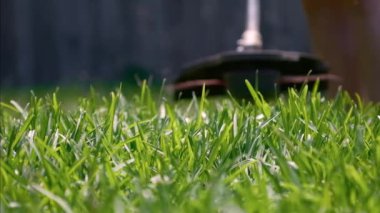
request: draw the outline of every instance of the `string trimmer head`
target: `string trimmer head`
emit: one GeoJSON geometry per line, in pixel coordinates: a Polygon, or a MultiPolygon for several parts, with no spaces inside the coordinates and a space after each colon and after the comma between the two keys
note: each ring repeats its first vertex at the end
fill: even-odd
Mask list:
{"type": "Polygon", "coordinates": [[[196,61],[187,65],[183,68],[181,76],[176,80],[174,86],[175,98],[191,98],[194,94],[200,96],[203,85],[205,85],[209,95],[224,95],[228,89],[236,98],[245,98],[250,96],[244,82],[245,79],[249,80],[264,96],[273,96],[276,90],[280,92],[294,86],[298,87],[305,83],[312,83],[319,79],[320,83],[319,89],[323,90],[327,88],[327,81],[334,80],[333,76],[328,74],[328,68],[318,59],[309,54],[296,52],[275,50],[267,50],[261,49],[262,44],[261,37],[259,30],[259,0],[248,0],[247,22],[247,26],[246,30],[243,34],[242,39],[238,40],[238,51],[225,52],[196,61]]]}

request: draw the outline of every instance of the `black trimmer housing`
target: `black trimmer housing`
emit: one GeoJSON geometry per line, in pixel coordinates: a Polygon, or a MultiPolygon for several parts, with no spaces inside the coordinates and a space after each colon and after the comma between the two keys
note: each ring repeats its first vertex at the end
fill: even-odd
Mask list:
{"type": "Polygon", "coordinates": [[[185,66],[182,71],[182,75],[176,80],[174,86],[175,94],[175,98],[191,98],[194,94],[198,96],[201,95],[203,84],[205,84],[208,95],[224,95],[228,89],[236,98],[245,98],[249,96],[248,91],[243,81],[246,79],[260,91],[265,96],[272,96],[277,92],[285,91],[289,87],[299,87],[305,83],[310,84],[314,82],[318,79],[320,80],[320,90],[326,89],[328,80],[335,78],[327,73],[328,67],[318,59],[309,54],[289,51],[269,50],[253,50],[239,52],[235,51],[226,52],[208,57],[204,59],[196,61],[185,66]]]}

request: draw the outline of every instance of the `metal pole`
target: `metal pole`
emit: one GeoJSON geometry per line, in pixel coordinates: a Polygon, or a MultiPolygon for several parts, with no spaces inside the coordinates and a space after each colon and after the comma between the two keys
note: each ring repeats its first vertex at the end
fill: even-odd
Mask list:
{"type": "Polygon", "coordinates": [[[243,51],[253,49],[260,49],[262,46],[262,39],[260,31],[260,0],[247,0],[247,13],[246,28],[243,34],[242,33],[242,38],[238,40],[238,51],[243,51]]]}

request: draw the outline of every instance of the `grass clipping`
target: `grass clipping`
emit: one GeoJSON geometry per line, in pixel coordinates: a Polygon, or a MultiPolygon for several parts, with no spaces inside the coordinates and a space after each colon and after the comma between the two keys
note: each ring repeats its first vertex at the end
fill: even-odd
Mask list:
{"type": "Polygon", "coordinates": [[[376,212],[380,207],[380,108],[378,104],[363,104],[359,98],[354,101],[345,92],[339,92],[334,99],[328,100],[315,90],[308,91],[307,87],[298,92],[290,89],[287,95],[268,103],[247,81],[247,86],[252,95],[252,102],[237,103],[232,97],[213,100],[206,98],[205,91],[199,100],[195,99],[185,102],[172,103],[159,95],[154,97],[146,85],[142,86],[141,93],[127,98],[118,90],[106,98],[94,92],[86,98],[79,99],[75,108],[68,110],[61,107],[62,101],[54,94],[41,98],[32,95],[26,107],[13,102],[0,104],[0,151],[1,157],[0,178],[1,184],[0,211],[34,212],[38,211],[67,212],[292,212],[328,212],[332,211],[355,212],[376,212]]]}

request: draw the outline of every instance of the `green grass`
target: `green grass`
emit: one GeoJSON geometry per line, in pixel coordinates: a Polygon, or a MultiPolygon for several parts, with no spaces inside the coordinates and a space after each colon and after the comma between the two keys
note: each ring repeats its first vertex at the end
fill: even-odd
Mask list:
{"type": "Polygon", "coordinates": [[[53,93],[42,98],[32,95],[28,104],[21,106],[15,102],[1,102],[0,116],[1,160],[0,174],[1,188],[1,212],[233,212],[378,212],[380,206],[380,104],[363,103],[359,98],[352,99],[344,92],[339,92],[334,99],[328,100],[314,89],[309,92],[306,86],[300,93],[290,89],[288,94],[268,103],[248,84],[254,102],[239,103],[231,97],[212,99],[206,97],[173,103],[159,93],[153,96],[148,86],[142,86],[141,93],[126,97],[118,90],[105,97],[92,91],[86,98],[80,98],[70,110],[63,107],[65,100],[60,99],[60,94],[53,93]]]}

